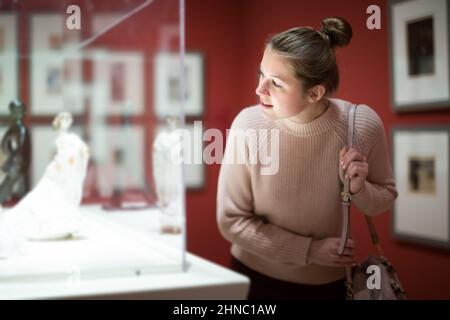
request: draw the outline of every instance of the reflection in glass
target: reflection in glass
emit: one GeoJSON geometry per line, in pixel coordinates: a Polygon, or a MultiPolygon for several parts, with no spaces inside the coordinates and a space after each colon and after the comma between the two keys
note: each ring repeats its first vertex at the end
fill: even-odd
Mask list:
{"type": "MultiPolygon", "coordinates": [[[[59,137],[51,128],[52,119],[61,112],[69,112],[73,117],[72,130],[89,148],[89,159],[85,169],[85,176],[73,170],[71,174],[82,180],[81,205],[77,212],[83,221],[75,237],[62,237],[57,241],[39,241],[38,236],[32,241],[20,242],[7,226],[5,215],[14,209],[16,203],[0,212],[0,229],[5,231],[0,239],[0,257],[7,257],[0,265],[0,281],[22,281],[44,279],[59,279],[67,277],[67,270],[78,270],[83,278],[95,277],[132,276],[158,272],[177,272],[185,268],[184,201],[184,189],[181,165],[170,172],[171,178],[165,180],[165,187],[177,191],[168,197],[157,191],[158,178],[154,175],[167,169],[159,165],[156,171],[153,154],[157,128],[167,123],[167,116],[159,117],[155,111],[155,58],[162,54],[173,56],[180,63],[180,38],[179,7],[183,0],[138,0],[116,1],[103,0],[73,1],[69,4],[80,6],[81,22],[80,29],[68,29],[67,24],[67,3],[58,0],[36,1],[0,1],[0,118],[6,119],[4,106],[19,95],[27,104],[26,119],[30,126],[32,147],[31,166],[28,178],[32,187],[37,187],[59,150],[55,143],[59,137]],[[167,222],[160,218],[164,215],[175,217],[174,229],[167,233],[167,222]],[[19,243],[24,245],[24,253],[13,249],[19,243]]],[[[163,112],[177,119],[178,124],[183,123],[180,74],[180,68],[170,74],[174,92],[170,107],[176,111],[163,112]]],[[[65,218],[54,192],[42,192],[39,203],[61,219],[65,218]]],[[[71,183],[73,179],[69,174],[63,183],[71,183]]],[[[157,108],[170,108],[167,104],[157,108]]],[[[5,131],[0,125],[0,134],[5,131]]]]}

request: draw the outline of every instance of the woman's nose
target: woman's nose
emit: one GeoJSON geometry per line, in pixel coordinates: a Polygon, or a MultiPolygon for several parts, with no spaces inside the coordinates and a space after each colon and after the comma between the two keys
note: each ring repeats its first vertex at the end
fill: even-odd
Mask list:
{"type": "Polygon", "coordinates": [[[265,81],[260,81],[255,91],[255,92],[258,96],[269,95],[268,91],[266,87],[265,81]]]}

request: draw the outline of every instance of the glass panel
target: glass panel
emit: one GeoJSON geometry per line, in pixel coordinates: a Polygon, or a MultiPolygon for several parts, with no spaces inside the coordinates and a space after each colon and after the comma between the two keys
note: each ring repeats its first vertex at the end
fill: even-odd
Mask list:
{"type": "Polygon", "coordinates": [[[2,138],[0,199],[3,206],[0,218],[0,281],[34,281],[45,279],[92,278],[137,275],[155,272],[175,272],[183,270],[185,250],[185,191],[183,177],[181,129],[184,125],[183,107],[185,98],[182,71],[184,32],[180,32],[180,12],[185,0],[62,1],[58,0],[32,1],[0,1],[0,133],[2,138]]]}

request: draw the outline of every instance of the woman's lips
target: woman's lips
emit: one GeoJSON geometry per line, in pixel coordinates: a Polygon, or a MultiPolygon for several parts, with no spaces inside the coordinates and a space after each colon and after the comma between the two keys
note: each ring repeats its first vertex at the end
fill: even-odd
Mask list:
{"type": "Polygon", "coordinates": [[[260,100],[260,105],[264,108],[271,108],[274,106],[267,104],[266,104],[261,101],[260,100]]]}

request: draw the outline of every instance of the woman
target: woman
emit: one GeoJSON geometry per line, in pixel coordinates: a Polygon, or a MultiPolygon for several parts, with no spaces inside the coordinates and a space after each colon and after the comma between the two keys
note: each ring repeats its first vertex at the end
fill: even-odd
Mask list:
{"type": "Polygon", "coordinates": [[[273,36],[266,44],[260,67],[260,77],[256,93],[260,101],[258,105],[242,110],[232,123],[231,131],[256,132],[263,130],[278,130],[278,137],[267,134],[256,139],[240,139],[246,144],[237,146],[228,138],[224,161],[219,175],[217,205],[217,219],[220,232],[231,244],[232,266],[236,271],[246,274],[251,280],[249,298],[322,299],[345,299],[345,266],[355,264],[355,242],[349,239],[343,255],[337,255],[341,220],[341,200],[342,177],[339,170],[351,178],[350,190],[353,203],[366,215],[374,215],[388,210],[397,196],[382,121],[372,109],[365,105],[358,105],[355,121],[355,148],[346,148],[349,101],[328,98],[338,88],[339,78],[334,49],[349,44],[352,36],[352,27],[343,18],[328,18],[323,21],[321,31],[306,27],[294,28],[273,36]],[[251,156],[269,147],[277,152],[279,164],[277,172],[270,175],[261,174],[262,161],[250,162],[251,156]],[[246,160],[245,164],[229,161],[235,153],[246,160]]]}

